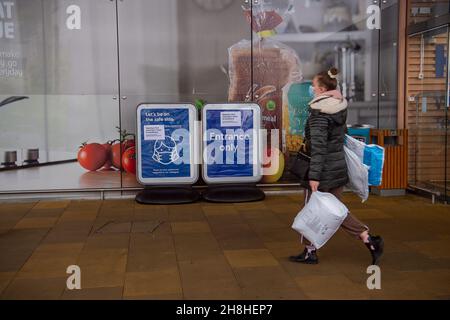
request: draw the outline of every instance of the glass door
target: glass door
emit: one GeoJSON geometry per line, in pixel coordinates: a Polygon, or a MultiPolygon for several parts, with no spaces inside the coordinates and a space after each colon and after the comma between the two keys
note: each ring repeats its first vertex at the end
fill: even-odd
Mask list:
{"type": "MultiPolygon", "coordinates": [[[[308,114],[308,103],[311,99],[308,89],[313,78],[317,73],[328,70],[333,66],[338,68],[340,72],[338,76],[340,90],[348,102],[347,124],[352,125],[362,124],[377,127],[379,120],[379,81],[380,29],[386,28],[385,34],[391,33],[389,41],[393,42],[398,33],[392,31],[393,23],[386,22],[398,13],[398,8],[392,0],[392,6],[384,5],[389,12],[389,16],[384,17],[384,12],[380,12],[380,1],[368,0],[353,0],[319,1],[300,0],[296,1],[280,0],[275,2],[283,22],[276,26],[273,33],[258,32],[265,19],[270,21],[270,13],[258,17],[258,11],[264,11],[264,5],[254,5],[254,14],[261,22],[254,27],[254,38],[258,43],[254,48],[253,71],[253,85],[256,89],[252,99],[260,104],[263,115],[263,125],[267,128],[276,128],[281,137],[278,143],[284,161],[280,161],[280,166],[270,177],[266,177],[263,181],[296,182],[297,180],[287,169],[303,140],[304,125],[308,114]],[[277,73],[264,72],[270,64],[277,65],[270,60],[271,51],[279,51],[282,58],[274,57],[278,64],[277,73]],[[265,94],[263,89],[258,92],[260,87],[264,88],[268,84],[277,89],[270,95],[265,94]]],[[[395,73],[397,67],[387,66],[390,73],[395,73]]]]}
{"type": "MultiPolygon", "coordinates": [[[[120,61],[120,119],[122,131],[133,135],[136,131],[136,106],[140,103],[148,102],[155,103],[167,103],[182,102],[196,104],[199,108],[203,103],[227,102],[229,97],[228,93],[230,72],[229,61],[229,48],[244,39],[250,40],[250,27],[241,9],[247,0],[231,1],[227,0],[211,1],[189,0],[124,0],[118,2],[119,43],[120,61]]],[[[122,175],[122,187],[127,188],[140,186],[137,182],[134,174],[124,171],[122,175]]],[[[247,90],[250,85],[250,68],[246,68],[241,75],[239,90],[247,90]]]]}
{"type": "Polygon", "coordinates": [[[381,7],[381,23],[379,47],[379,91],[378,119],[376,127],[383,129],[397,129],[397,107],[398,91],[397,89],[398,73],[392,70],[397,70],[398,56],[398,48],[397,44],[398,38],[398,31],[399,15],[398,0],[383,0],[380,5],[381,7]]]}
{"type": "Polygon", "coordinates": [[[118,82],[116,28],[116,2],[108,0],[91,1],[87,0],[11,0],[0,2],[0,23],[3,27],[0,33],[0,180],[0,191],[53,190],[112,188],[120,188],[120,173],[113,169],[107,169],[107,156],[99,145],[118,138],[115,127],[119,125],[119,107],[117,98],[118,82]],[[82,143],[95,144],[84,150],[81,161],[76,160],[82,143]]]}
{"type": "Polygon", "coordinates": [[[448,166],[448,87],[448,26],[410,36],[408,43],[407,63],[408,75],[407,85],[408,105],[407,115],[409,130],[410,147],[409,154],[409,181],[412,186],[429,191],[440,196],[448,195],[448,182],[449,177],[448,166]]]}
{"type": "Polygon", "coordinates": [[[445,135],[446,133],[445,142],[445,173],[444,177],[445,177],[444,185],[445,193],[445,197],[444,201],[448,204],[450,201],[450,59],[448,59],[448,48],[450,48],[450,31],[447,26],[447,43],[446,47],[447,47],[446,75],[447,79],[446,90],[445,118],[445,135]]]}

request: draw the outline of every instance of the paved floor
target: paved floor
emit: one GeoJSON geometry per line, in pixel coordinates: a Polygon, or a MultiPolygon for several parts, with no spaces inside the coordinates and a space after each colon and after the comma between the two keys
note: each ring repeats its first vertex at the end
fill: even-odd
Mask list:
{"type": "Polygon", "coordinates": [[[301,195],[269,196],[264,202],[226,205],[205,203],[177,206],[144,206],[131,200],[84,201],[47,201],[0,204],[0,299],[450,299],[450,206],[431,204],[429,200],[409,195],[404,197],[384,198],[373,196],[364,205],[354,196],[346,193],[345,202],[354,214],[367,223],[375,234],[380,234],[385,238],[386,250],[381,266],[381,290],[368,290],[366,269],[370,262],[369,252],[362,244],[340,230],[319,253],[320,264],[313,266],[302,265],[289,262],[286,257],[299,251],[299,236],[289,227],[299,209],[301,195]],[[77,264],[81,269],[81,290],[68,291],[66,267],[77,264]]]}

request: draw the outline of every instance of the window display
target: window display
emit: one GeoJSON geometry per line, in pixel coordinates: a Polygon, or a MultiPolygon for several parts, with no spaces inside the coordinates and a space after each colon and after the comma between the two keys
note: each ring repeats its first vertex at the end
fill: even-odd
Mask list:
{"type": "MultiPolygon", "coordinates": [[[[142,103],[195,103],[200,115],[203,105],[231,102],[249,102],[258,104],[261,109],[262,127],[267,130],[263,138],[263,175],[260,183],[297,183],[297,179],[289,173],[289,163],[301,144],[311,96],[309,89],[313,75],[334,65],[342,70],[339,87],[349,102],[348,124],[390,128],[396,125],[396,80],[392,75],[395,68],[396,41],[395,16],[398,12],[397,1],[391,0],[376,4],[366,0],[315,1],[305,0],[223,1],[159,0],[111,1],[65,0],[12,0],[0,2],[0,123],[2,130],[0,137],[0,191],[142,188],[135,174],[133,158],[136,151],[134,136],[137,132],[136,121],[136,106],[142,103]],[[99,162],[91,168],[78,158],[92,160],[83,149],[97,144],[104,147],[92,156],[99,162]]],[[[155,156],[164,158],[169,153],[161,152],[172,145],[172,141],[163,141],[155,156]]]]}

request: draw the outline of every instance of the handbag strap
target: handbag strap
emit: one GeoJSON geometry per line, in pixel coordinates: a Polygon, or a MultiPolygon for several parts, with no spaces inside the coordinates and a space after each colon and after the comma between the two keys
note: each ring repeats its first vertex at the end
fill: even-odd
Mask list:
{"type": "Polygon", "coordinates": [[[304,139],[300,145],[299,149],[299,153],[300,152],[306,153],[306,144],[307,142],[305,137],[304,139]]]}
{"type": "Polygon", "coordinates": [[[311,156],[306,153],[306,151],[299,149],[297,152],[297,157],[301,157],[306,158],[309,160],[307,161],[311,160],[311,156]]]}

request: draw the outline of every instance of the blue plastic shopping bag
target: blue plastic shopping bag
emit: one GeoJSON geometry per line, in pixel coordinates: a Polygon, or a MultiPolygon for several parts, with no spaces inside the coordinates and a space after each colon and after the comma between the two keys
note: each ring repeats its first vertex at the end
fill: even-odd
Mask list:
{"type": "Polygon", "coordinates": [[[369,167],[369,186],[380,186],[382,182],[382,175],[384,163],[384,148],[378,145],[374,144],[370,144],[368,145],[363,142],[356,139],[346,134],[345,146],[355,153],[362,162],[369,167]]]}
{"type": "Polygon", "coordinates": [[[382,177],[384,161],[384,148],[375,144],[365,145],[363,163],[369,167],[369,185],[374,186],[380,186],[382,182],[382,177]]]}

